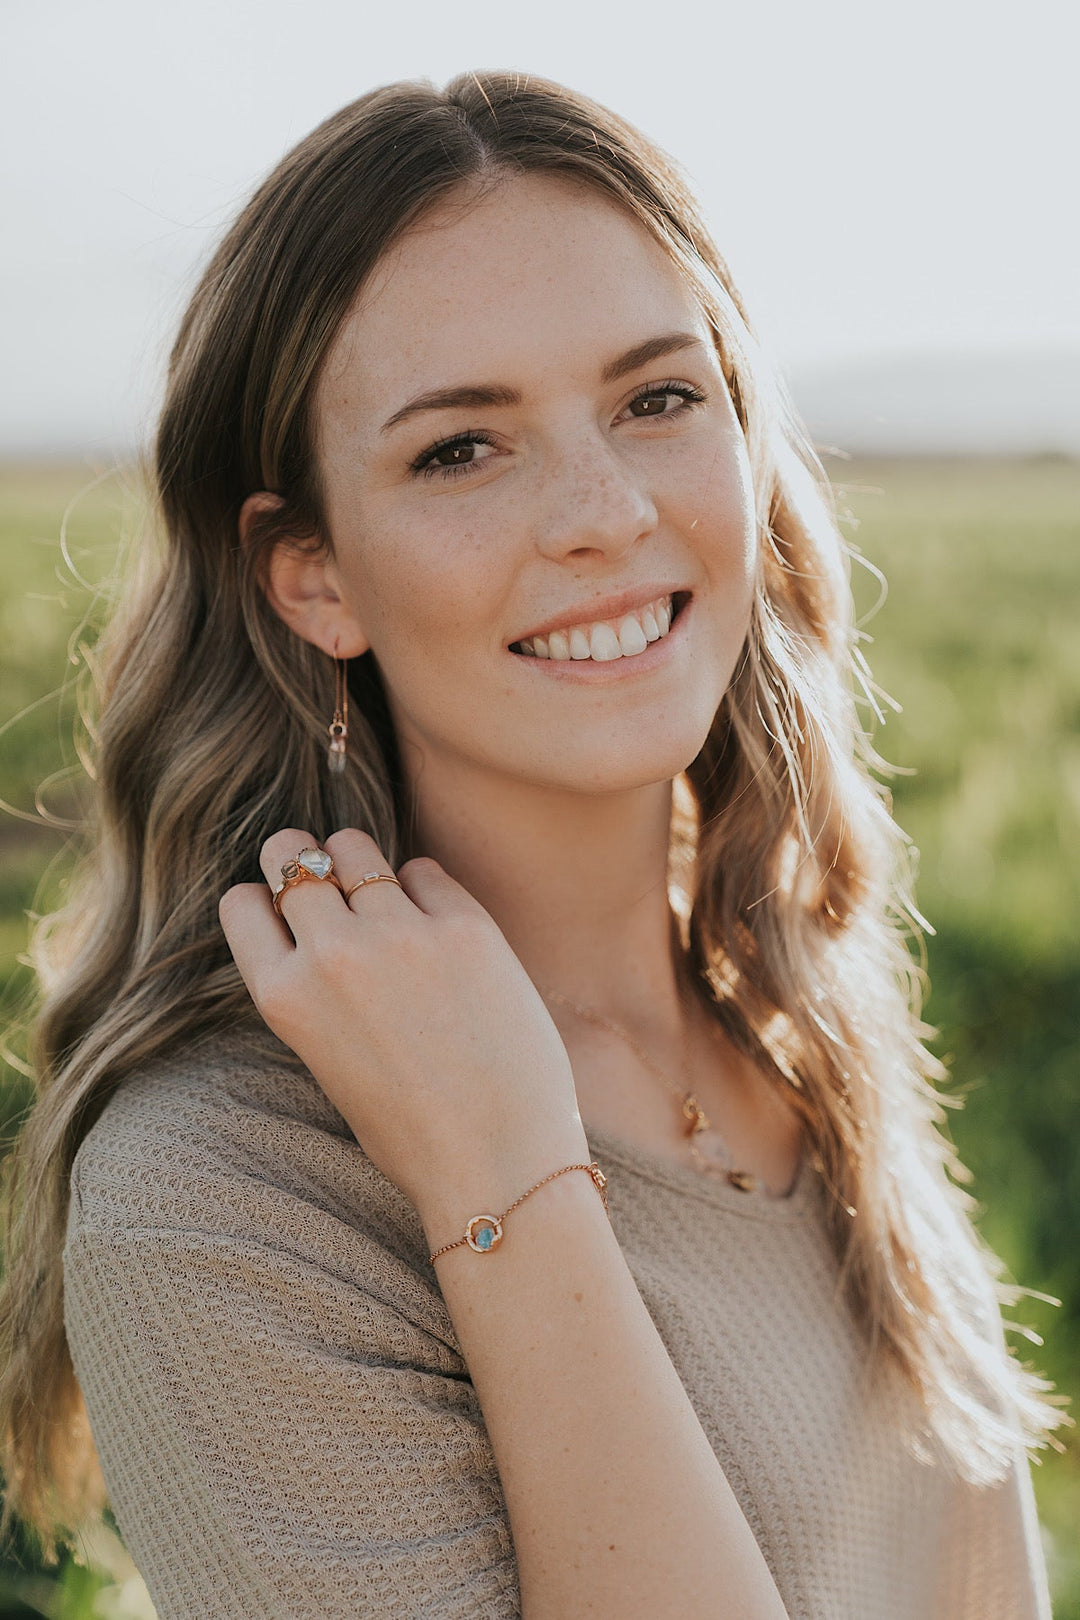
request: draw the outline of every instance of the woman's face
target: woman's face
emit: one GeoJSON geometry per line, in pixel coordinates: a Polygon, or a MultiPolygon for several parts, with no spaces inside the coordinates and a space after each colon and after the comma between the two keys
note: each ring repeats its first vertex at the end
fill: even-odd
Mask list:
{"type": "Polygon", "coordinates": [[[352,656],[370,646],[382,673],[407,768],[443,782],[485,773],[576,793],[613,791],[673,778],[699,753],[734,669],[748,629],[755,571],[756,525],[744,442],[703,315],[662,250],[630,216],[595,191],[549,176],[509,177],[477,200],[462,194],[408,232],[378,265],[327,359],[317,398],[318,446],[338,591],[350,621],[340,649],[352,656]],[[677,614],[666,637],[662,610],[633,612],[672,595],[677,614]],[[549,632],[531,656],[519,644],[538,630],[549,632]]]}

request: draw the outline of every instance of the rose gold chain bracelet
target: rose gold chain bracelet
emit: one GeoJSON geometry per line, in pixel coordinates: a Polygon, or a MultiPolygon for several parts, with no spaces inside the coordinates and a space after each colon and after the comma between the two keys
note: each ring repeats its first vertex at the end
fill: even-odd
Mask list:
{"type": "Polygon", "coordinates": [[[584,1170],[590,1175],[601,1195],[605,1211],[608,1207],[606,1187],[607,1179],[596,1160],[586,1164],[572,1164],[547,1176],[523,1194],[498,1217],[490,1215],[475,1215],[469,1220],[462,1238],[435,1251],[429,1258],[431,1263],[440,1256],[465,1244],[478,1253],[488,1253],[501,1242],[503,1235],[503,1220],[529,1196],[544,1185],[571,1170],[584,1170]]]}

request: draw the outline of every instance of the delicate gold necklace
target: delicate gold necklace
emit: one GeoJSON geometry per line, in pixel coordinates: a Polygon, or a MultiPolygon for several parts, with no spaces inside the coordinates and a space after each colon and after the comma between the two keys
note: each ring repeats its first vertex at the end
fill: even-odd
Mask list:
{"type": "MultiPolygon", "coordinates": [[[[756,1188],[757,1178],[753,1173],[732,1167],[730,1151],[712,1125],[693,1092],[685,1086],[676,1086],[663,1071],[658,1068],[625,1028],[615,1023],[594,1009],[581,1006],[559,993],[538,987],[545,1000],[565,1006],[580,1017],[613,1033],[625,1041],[637,1055],[644,1066],[680,1099],[682,1116],[687,1123],[687,1137],[691,1156],[702,1172],[723,1174],[731,1185],[742,1191],[751,1192],[756,1188]],[[704,1131],[713,1131],[728,1160],[727,1164],[710,1161],[697,1146],[696,1137],[704,1131]]],[[[686,1038],[684,1033],[681,1071],[684,1082],[687,1074],[686,1038]]]]}

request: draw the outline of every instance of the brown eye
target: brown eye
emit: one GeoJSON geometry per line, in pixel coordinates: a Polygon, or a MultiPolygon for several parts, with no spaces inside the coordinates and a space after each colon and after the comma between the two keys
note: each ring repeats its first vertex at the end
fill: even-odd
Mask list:
{"type": "Polygon", "coordinates": [[[478,447],[486,447],[494,452],[491,437],[480,430],[470,430],[433,444],[411,463],[411,469],[415,474],[426,477],[441,478],[446,474],[453,476],[460,471],[467,471],[474,465],[480,465],[489,458],[487,454],[477,456],[478,447]]]}
{"type": "Polygon", "coordinates": [[[630,405],[631,412],[640,417],[648,417],[661,415],[666,413],[669,395],[665,392],[640,395],[630,405]]]}
{"type": "Polygon", "coordinates": [[[658,418],[664,416],[671,418],[682,417],[685,413],[706,402],[706,395],[690,385],[683,382],[672,381],[661,385],[646,385],[629,403],[630,413],[638,419],[658,418]]]}

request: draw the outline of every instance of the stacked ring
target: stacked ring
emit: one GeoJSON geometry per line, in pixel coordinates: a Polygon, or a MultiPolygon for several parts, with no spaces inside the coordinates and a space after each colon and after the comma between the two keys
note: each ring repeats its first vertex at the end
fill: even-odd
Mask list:
{"type": "Polygon", "coordinates": [[[272,892],[273,907],[280,918],[284,916],[281,910],[281,897],[289,889],[302,882],[312,880],[323,882],[329,881],[342,893],[342,884],[335,874],[333,858],[325,851],[315,848],[305,848],[293,859],[283,864],[281,868],[282,883],[272,892]]]}
{"type": "Polygon", "coordinates": [[[381,881],[385,881],[397,884],[397,886],[402,887],[397,877],[391,874],[372,872],[363,875],[358,882],[351,886],[344,896],[347,904],[351,895],[366,884],[381,881]]]}

